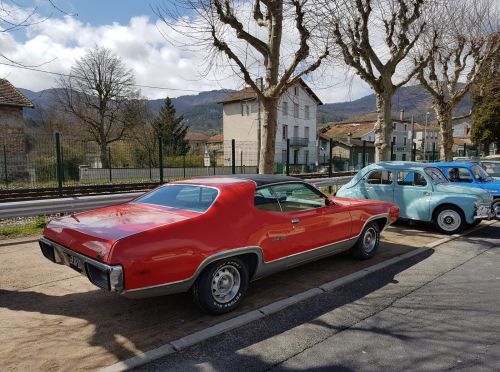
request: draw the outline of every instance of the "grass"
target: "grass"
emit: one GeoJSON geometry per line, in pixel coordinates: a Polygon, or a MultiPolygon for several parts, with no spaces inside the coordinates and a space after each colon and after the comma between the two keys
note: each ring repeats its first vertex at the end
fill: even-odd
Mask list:
{"type": "Polygon", "coordinates": [[[35,220],[20,224],[10,224],[0,225],[0,240],[16,238],[33,235],[40,235],[42,232],[47,222],[46,222],[45,218],[37,217],[35,220]]]}

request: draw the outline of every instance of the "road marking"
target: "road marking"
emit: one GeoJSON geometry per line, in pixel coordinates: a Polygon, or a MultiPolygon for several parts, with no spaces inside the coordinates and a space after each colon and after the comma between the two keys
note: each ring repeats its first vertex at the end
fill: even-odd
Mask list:
{"type": "Polygon", "coordinates": [[[176,352],[185,348],[206,340],[217,335],[233,329],[237,328],[298,303],[304,300],[328,291],[331,291],[382,269],[423,253],[437,246],[467,235],[486,227],[496,223],[498,221],[495,220],[491,221],[484,221],[482,224],[462,233],[453,235],[427,244],[423,248],[419,248],[366,268],[330,282],[325,283],[319,287],[313,288],[295,295],[289,298],[283,299],[215,325],[182,338],[168,343],[158,348],[148,351],[105,368],[101,369],[102,372],[115,372],[126,371],[131,369],[176,352]]]}

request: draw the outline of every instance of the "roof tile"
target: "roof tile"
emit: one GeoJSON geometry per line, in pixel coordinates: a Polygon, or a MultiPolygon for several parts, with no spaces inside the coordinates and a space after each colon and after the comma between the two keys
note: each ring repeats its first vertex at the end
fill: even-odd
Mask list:
{"type": "Polygon", "coordinates": [[[15,106],[24,107],[28,107],[33,108],[33,103],[18,91],[8,80],[4,79],[0,79],[0,105],[15,106]]]}

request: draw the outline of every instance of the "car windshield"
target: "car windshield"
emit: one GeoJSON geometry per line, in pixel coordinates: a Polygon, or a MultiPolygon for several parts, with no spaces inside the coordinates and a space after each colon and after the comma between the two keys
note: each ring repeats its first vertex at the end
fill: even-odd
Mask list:
{"type": "Polygon", "coordinates": [[[491,181],[493,180],[484,169],[477,165],[473,165],[470,169],[477,181],[478,180],[480,182],[486,182],[491,181]]]}
{"type": "Polygon", "coordinates": [[[428,167],[430,168],[425,168],[425,173],[430,177],[432,182],[435,184],[443,183],[447,183],[449,182],[442,172],[438,168],[432,167],[428,167]]]}
{"type": "Polygon", "coordinates": [[[168,185],[157,189],[133,201],[133,203],[144,203],[197,212],[205,212],[214,202],[218,194],[218,190],[213,188],[193,185],[185,185],[176,184],[172,185],[168,185]]]}

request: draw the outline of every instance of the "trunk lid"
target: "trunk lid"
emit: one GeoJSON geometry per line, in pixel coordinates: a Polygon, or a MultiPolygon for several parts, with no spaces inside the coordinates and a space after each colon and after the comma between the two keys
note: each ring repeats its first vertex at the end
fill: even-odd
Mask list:
{"type": "Polygon", "coordinates": [[[51,221],[44,230],[45,237],[80,253],[105,262],[113,245],[117,241],[126,237],[162,226],[177,223],[200,215],[200,213],[140,203],[126,203],[71,215],[51,221]]]}

